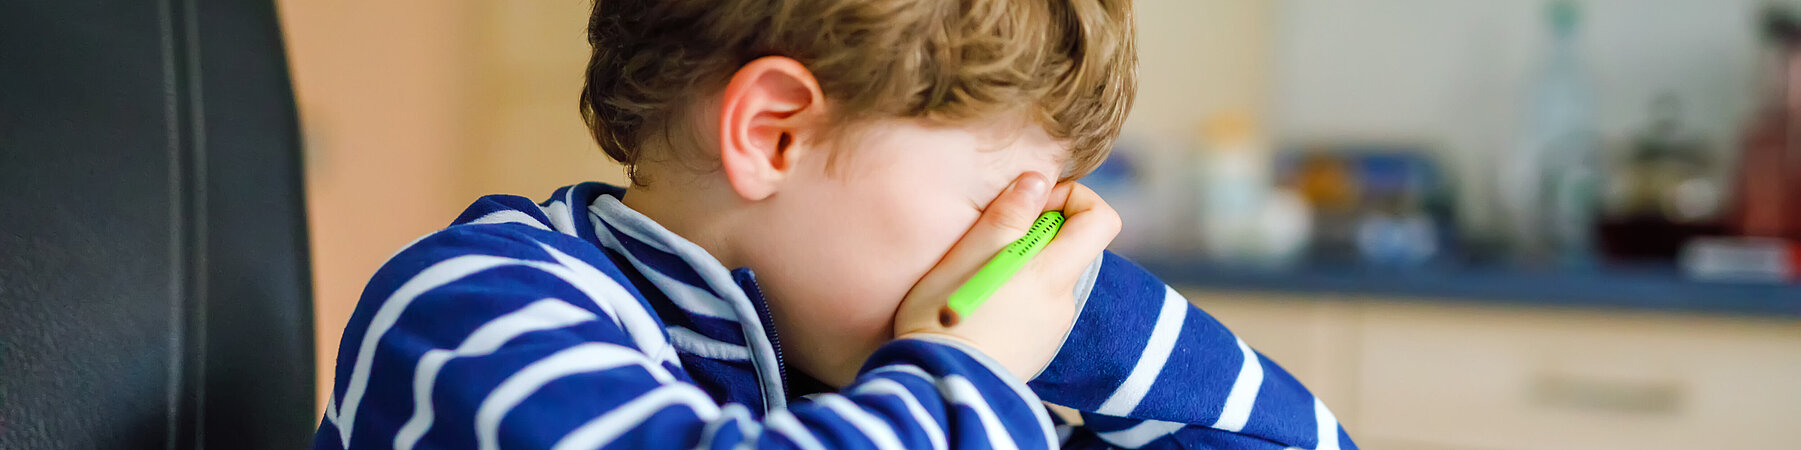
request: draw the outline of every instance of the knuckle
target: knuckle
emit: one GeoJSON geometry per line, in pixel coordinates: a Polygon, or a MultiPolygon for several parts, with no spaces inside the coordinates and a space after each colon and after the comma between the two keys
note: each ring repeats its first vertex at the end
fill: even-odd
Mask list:
{"type": "Polygon", "coordinates": [[[1123,221],[1119,215],[1109,208],[1105,210],[1105,214],[1099,216],[1102,228],[1107,231],[1108,236],[1116,235],[1120,231],[1123,226],[1123,221]]]}

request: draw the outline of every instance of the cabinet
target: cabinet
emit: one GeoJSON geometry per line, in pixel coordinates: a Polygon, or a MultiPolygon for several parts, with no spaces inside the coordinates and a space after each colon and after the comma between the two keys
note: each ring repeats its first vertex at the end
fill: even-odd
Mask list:
{"type": "Polygon", "coordinates": [[[1502,305],[1341,297],[1299,298],[1293,296],[1183,289],[1185,296],[1232,328],[1255,347],[1285,366],[1327,402],[1361,445],[1368,448],[1439,449],[1601,449],[1786,448],[1794,444],[1784,437],[1801,415],[1801,320],[1742,317],[1709,317],[1615,311],[1512,307],[1502,305]]]}

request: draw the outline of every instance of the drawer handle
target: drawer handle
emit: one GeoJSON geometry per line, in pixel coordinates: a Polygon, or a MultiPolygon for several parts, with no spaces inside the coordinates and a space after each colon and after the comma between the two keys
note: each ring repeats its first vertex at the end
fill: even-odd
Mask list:
{"type": "Polygon", "coordinates": [[[1681,410],[1685,401],[1685,394],[1679,383],[1673,382],[1615,380],[1547,374],[1536,378],[1530,388],[1529,398],[1537,405],[1555,408],[1657,415],[1671,415],[1681,410]]]}

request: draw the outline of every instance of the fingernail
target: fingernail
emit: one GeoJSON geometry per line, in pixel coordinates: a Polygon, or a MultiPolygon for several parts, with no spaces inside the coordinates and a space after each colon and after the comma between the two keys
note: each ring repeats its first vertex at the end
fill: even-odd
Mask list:
{"type": "Polygon", "coordinates": [[[1034,172],[1027,174],[1017,182],[1017,188],[1023,194],[1034,197],[1039,197],[1044,195],[1048,191],[1049,181],[1041,174],[1034,172]]]}

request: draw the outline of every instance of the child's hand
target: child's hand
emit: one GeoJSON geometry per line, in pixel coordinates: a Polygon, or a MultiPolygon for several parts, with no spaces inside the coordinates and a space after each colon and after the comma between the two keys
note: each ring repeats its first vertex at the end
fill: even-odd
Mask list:
{"type": "Polygon", "coordinates": [[[925,335],[942,336],[968,343],[1000,362],[1023,381],[1034,377],[1052,359],[1072,325],[1076,311],[1072,292],[1079,277],[1115,237],[1121,226],[1118,214],[1091,190],[1072,181],[1051,187],[1049,180],[1036,173],[1026,173],[992,202],[974,225],[912,289],[899,306],[894,327],[897,338],[925,335]],[[1060,209],[1067,218],[1056,238],[982,305],[950,328],[940,324],[939,315],[951,293],[957,289],[1005,246],[1025,235],[1041,212],[1060,209]]]}

